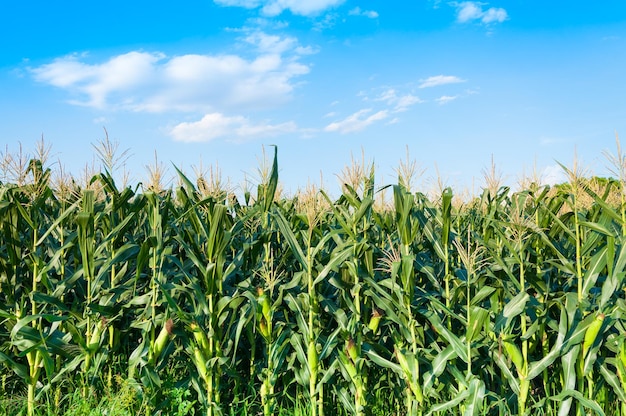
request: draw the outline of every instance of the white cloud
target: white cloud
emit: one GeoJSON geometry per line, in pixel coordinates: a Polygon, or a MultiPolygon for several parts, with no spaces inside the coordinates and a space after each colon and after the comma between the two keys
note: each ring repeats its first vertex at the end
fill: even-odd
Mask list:
{"type": "Polygon", "coordinates": [[[452,3],[457,9],[457,22],[464,23],[476,20],[480,20],[483,24],[488,24],[496,22],[500,23],[508,19],[508,15],[505,9],[492,7],[483,11],[483,7],[486,3],[471,1],[464,1],[466,2],[452,3]]]}
{"type": "Polygon", "coordinates": [[[184,142],[206,142],[220,138],[224,138],[236,141],[266,137],[272,137],[283,134],[295,132],[298,128],[294,122],[287,122],[279,124],[259,123],[252,123],[248,118],[241,116],[235,116],[229,117],[219,113],[211,113],[205,115],[201,120],[194,122],[183,122],[170,129],[169,134],[174,140],[184,142]]]}
{"type": "Polygon", "coordinates": [[[368,116],[367,115],[372,112],[372,109],[362,109],[340,121],[331,123],[324,128],[325,131],[330,132],[338,132],[343,134],[360,131],[373,123],[384,119],[388,117],[388,110],[382,110],[368,116]]]}
{"type": "Polygon", "coordinates": [[[317,15],[326,10],[337,6],[344,2],[344,0],[213,0],[217,5],[228,6],[242,7],[250,9],[261,8],[262,14],[269,16],[276,16],[287,10],[296,15],[307,16],[312,16],[317,15]]]}
{"type": "Polygon", "coordinates": [[[36,80],[61,88],[67,89],[89,97],[88,101],[81,104],[100,108],[104,107],[108,95],[114,92],[148,86],[155,75],[154,69],[157,62],[163,59],[162,55],[157,53],[131,52],[110,59],[106,62],[99,65],[90,65],[79,61],[79,57],[75,55],[59,58],[50,63],[31,70],[36,80]]]}
{"type": "Polygon", "coordinates": [[[357,6],[349,11],[349,15],[360,16],[364,16],[373,19],[378,18],[379,16],[378,12],[371,10],[363,10],[359,7],[357,6]]]}
{"type": "Polygon", "coordinates": [[[310,46],[301,46],[296,38],[292,37],[283,37],[276,35],[270,35],[261,31],[254,31],[244,39],[244,41],[255,47],[259,53],[280,55],[288,53],[291,53],[296,56],[309,55],[316,54],[318,50],[310,46]]]}
{"type": "MultiPolygon", "coordinates": [[[[375,100],[384,102],[388,105],[393,107],[393,112],[402,112],[407,110],[411,106],[415,104],[423,102],[420,98],[411,94],[398,95],[397,91],[393,88],[389,88],[379,95],[375,100]]],[[[363,99],[367,101],[367,97],[363,99]]]]}
{"type": "Polygon", "coordinates": [[[71,103],[90,107],[152,112],[159,112],[171,110],[213,112],[217,110],[267,108],[287,102],[294,88],[296,78],[309,72],[309,66],[298,61],[305,50],[301,48],[295,38],[282,38],[261,33],[253,33],[243,40],[254,46],[257,57],[246,59],[237,55],[209,55],[191,54],[169,57],[160,53],[132,52],[116,56],[102,63],[86,63],[85,58],[75,55],[59,58],[48,64],[29,69],[37,81],[67,90],[74,98],[71,103]]]}
{"type": "Polygon", "coordinates": [[[214,0],[215,3],[222,6],[231,6],[248,8],[250,9],[259,7],[263,2],[260,0],[214,0]]]}
{"type": "Polygon", "coordinates": [[[443,105],[455,100],[459,97],[457,96],[449,96],[445,95],[440,97],[435,100],[438,104],[443,105]]]}
{"type": "Polygon", "coordinates": [[[458,21],[463,23],[472,20],[480,18],[483,12],[481,8],[478,3],[472,2],[463,2],[458,5],[457,18],[458,21]]]}
{"type": "Polygon", "coordinates": [[[456,76],[438,75],[436,76],[432,76],[422,81],[418,88],[426,88],[438,86],[447,84],[456,83],[461,83],[466,81],[456,76]]]}
{"type": "Polygon", "coordinates": [[[487,24],[492,22],[496,22],[500,23],[508,19],[508,15],[505,9],[501,8],[489,8],[483,15],[481,19],[483,23],[487,24]]]}

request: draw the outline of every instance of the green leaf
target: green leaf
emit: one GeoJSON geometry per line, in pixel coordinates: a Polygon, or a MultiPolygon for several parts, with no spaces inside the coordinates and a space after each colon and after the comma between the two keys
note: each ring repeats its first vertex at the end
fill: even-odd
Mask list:
{"type": "Polygon", "coordinates": [[[612,371],[607,367],[606,363],[602,363],[600,367],[600,372],[604,378],[606,382],[610,385],[617,396],[622,402],[626,402],[626,394],[623,389],[620,381],[616,373],[612,371]]]}
{"type": "Polygon", "coordinates": [[[298,262],[301,266],[303,270],[308,270],[309,265],[306,257],[302,248],[298,242],[295,235],[292,230],[291,227],[280,210],[275,210],[274,214],[280,230],[282,234],[290,248],[294,256],[298,262]]]}
{"type": "Polygon", "coordinates": [[[455,352],[461,360],[468,364],[469,358],[467,352],[466,346],[464,343],[464,337],[461,339],[457,337],[454,333],[452,333],[436,314],[431,311],[423,311],[424,316],[429,320],[437,332],[454,348],[455,352]]]}
{"type": "Polygon", "coordinates": [[[525,310],[526,304],[530,297],[527,292],[521,292],[514,297],[508,301],[503,310],[503,316],[509,320],[514,317],[518,316],[525,310]]]}
{"type": "Polygon", "coordinates": [[[465,390],[457,394],[450,400],[446,402],[435,405],[431,407],[427,415],[429,416],[435,413],[440,412],[445,412],[457,407],[469,397],[471,393],[469,390],[465,390]]]}
{"type": "Polygon", "coordinates": [[[424,374],[424,392],[431,388],[436,378],[440,376],[444,371],[447,366],[448,361],[452,360],[458,356],[452,346],[448,345],[447,347],[436,355],[431,364],[432,365],[432,369],[424,374]]]}
{"type": "Polygon", "coordinates": [[[473,377],[470,382],[468,390],[469,394],[465,403],[465,407],[464,416],[471,416],[479,414],[482,410],[483,400],[485,396],[485,385],[483,381],[475,377],[473,377]]]}
{"type": "Polygon", "coordinates": [[[489,317],[489,311],[483,308],[477,307],[475,306],[470,309],[470,321],[469,325],[466,330],[466,341],[472,342],[480,335],[486,321],[489,317]]]}
{"type": "MultiPolygon", "coordinates": [[[[596,415],[605,416],[604,412],[598,403],[583,396],[581,392],[574,390],[570,389],[566,389],[562,391],[562,392],[555,396],[551,396],[550,399],[552,400],[561,402],[570,397],[575,399],[581,404],[585,407],[590,409],[594,411],[596,415]]],[[[561,414],[561,412],[558,413],[561,414]]]]}
{"type": "Polygon", "coordinates": [[[400,376],[404,375],[402,368],[397,364],[381,356],[375,351],[372,349],[368,349],[366,352],[367,356],[376,364],[381,367],[389,369],[393,371],[400,376]]]}
{"type": "Polygon", "coordinates": [[[477,305],[485,299],[492,295],[495,291],[496,289],[493,287],[486,285],[481,287],[479,291],[471,298],[471,304],[473,305],[477,305]]]}
{"type": "Polygon", "coordinates": [[[590,229],[606,236],[614,237],[615,233],[603,225],[599,223],[584,221],[580,221],[579,224],[590,229]]]}

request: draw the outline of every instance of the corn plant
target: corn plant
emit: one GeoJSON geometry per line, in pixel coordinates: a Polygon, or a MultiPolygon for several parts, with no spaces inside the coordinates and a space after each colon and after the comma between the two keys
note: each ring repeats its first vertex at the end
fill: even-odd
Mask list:
{"type": "Polygon", "coordinates": [[[0,196],[0,397],[23,397],[25,414],[37,414],[43,401],[64,412],[73,390],[87,402],[118,386],[131,385],[139,400],[135,410],[157,414],[173,409],[169,389],[189,391],[189,411],[209,415],[255,413],[267,416],[296,412],[319,416],[326,414],[404,414],[408,415],[467,414],[626,414],[626,301],[626,251],[621,150],[618,144],[617,180],[586,179],[577,165],[568,170],[570,183],[550,187],[532,184],[514,193],[493,174],[487,190],[460,205],[460,197],[445,187],[432,199],[411,187],[406,177],[379,189],[393,191],[393,205],[377,205],[373,165],[354,165],[344,174],[341,195],[334,200],[323,189],[290,198],[281,196],[276,151],[254,195],[245,190],[243,203],[201,181],[191,182],[181,171],[174,189],[118,187],[109,168],[85,181],[54,189],[42,162],[18,157],[13,162],[20,174],[2,176],[0,196]]]}

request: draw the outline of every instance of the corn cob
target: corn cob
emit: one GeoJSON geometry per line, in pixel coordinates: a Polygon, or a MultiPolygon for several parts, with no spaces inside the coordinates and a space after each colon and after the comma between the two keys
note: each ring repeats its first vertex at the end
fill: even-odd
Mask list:
{"type": "Polygon", "coordinates": [[[383,315],[382,314],[377,308],[373,308],[370,320],[368,327],[372,332],[376,333],[383,315]]]}
{"type": "Polygon", "coordinates": [[[199,348],[203,351],[208,351],[209,349],[209,343],[208,339],[206,335],[196,323],[195,322],[190,325],[194,338],[199,348]]]}
{"type": "Polygon", "coordinates": [[[603,324],[605,318],[605,314],[599,313],[596,317],[590,324],[587,329],[585,333],[583,344],[583,356],[586,356],[587,352],[593,345],[598,335],[603,324]]]}
{"type": "Polygon", "coordinates": [[[346,350],[349,356],[353,363],[356,363],[358,357],[358,353],[356,345],[353,339],[350,337],[347,342],[346,346],[346,350]]]}
{"type": "Polygon", "coordinates": [[[96,325],[94,331],[91,335],[89,342],[87,346],[89,353],[93,353],[96,352],[100,344],[101,339],[103,330],[106,326],[106,322],[107,322],[106,318],[102,317],[100,321],[96,325]]]}
{"type": "Polygon", "coordinates": [[[171,318],[166,321],[161,330],[154,344],[152,356],[150,361],[153,363],[157,361],[160,355],[165,348],[170,338],[173,334],[173,328],[174,326],[171,318]]]}
{"type": "Polygon", "coordinates": [[[208,377],[206,365],[206,360],[201,350],[196,346],[193,351],[195,364],[201,379],[205,382],[207,381],[208,377]]]}
{"type": "Polygon", "coordinates": [[[311,374],[317,373],[318,361],[318,355],[315,341],[311,340],[309,343],[308,348],[307,355],[309,367],[311,374]]]}

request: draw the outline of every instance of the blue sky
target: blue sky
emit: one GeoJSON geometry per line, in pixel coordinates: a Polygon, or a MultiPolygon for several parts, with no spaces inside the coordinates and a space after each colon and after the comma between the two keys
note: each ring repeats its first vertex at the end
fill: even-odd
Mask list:
{"type": "Polygon", "coordinates": [[[100,3],[69,0],[62,2],[4,2],[0,7],[0,151],[33,150],[41,135],[52,147],[53,158],[75,174],[94,159],[93,145],[103,138],[105,127],[111,140],[131,154],[127,162],[134,182],[144,180],[155,151],[166,166],[177,165],[192,176],[193,167],[217,165],[235,188],[247,177],[254,179],[263,146],[278,145],[280,177],[288,193],[320,180],[321,171],[326,188],[338,187],[336,176],[353,158],[375,162],[379,186],[395,182],[394,172],[407,150],[424,170],[423,187],[438,173],[450,185],[459,188],[482,185],[482,173],[493,160],[507,183],[514,185],[520,174],[537,169],[548,182],[560,179],[557,161],[570,165],[575,151],[589,169],[600,176],[608,173],[602,151],[615,150],[615,133],[626,135],[626,4],[620,0],[606,0],[601,3],[527,0],[481,2],[432,0],[394,1],[307,0],[192,0],[183,2],[111,1],[100,3]]]}

